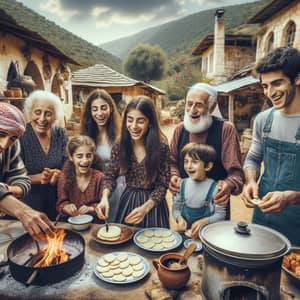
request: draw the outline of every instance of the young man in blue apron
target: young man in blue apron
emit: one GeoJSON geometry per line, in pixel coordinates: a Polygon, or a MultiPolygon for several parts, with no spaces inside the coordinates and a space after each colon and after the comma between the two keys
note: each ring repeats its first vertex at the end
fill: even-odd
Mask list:
{"type": "Polygon", "coordinates": [[[247,207],[255,207],[252,222],[275,229],[283,234],[295,245],[300,246],[300,121],[300,52],[293,48],[277,48],[260,60],[254,69],[259,77],[265,94],[272,103],[273,107],[259,114],[255,119],[252,144],[244,164],[246,183],[243,190],[242,199],[247,207]],[[262,161],[264,165],[264,172],[258,184],[260,169],[262,161]],[[256,207],[256,199],[260,199],[256,207]]]}

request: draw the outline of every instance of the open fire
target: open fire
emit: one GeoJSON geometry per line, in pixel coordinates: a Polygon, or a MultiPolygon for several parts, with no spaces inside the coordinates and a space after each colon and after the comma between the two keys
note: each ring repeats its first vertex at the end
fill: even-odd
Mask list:
{"type": "Polygon", "coordinates": [[[47,267],[53,265],[60,264],[66,262],[69,258],[69,254],[62,248],[63,244],[63,241],[66,235],[66,233],[64,229],[58,229],[54,231],[54,235],[49,236],[49,235],[46,236],[47,240],[48,243],[42,248],[38,254],[41,257],[39,261],[37,261],[34,265],[34,267],[47,267]]]}
{"type": "Polygon", "coordinates": [[[37,268],[46,267],[63,263],[69,260],[70,254],[63,249],[63,242],[67,232],[63,229],[56,229],[52,235],[46,235],[47,242],[45,246],[40,250],[38,242],[36,242],[37,248],[37,253],[35,254],[30,253],[30,258],[23,265],[28,265],[37,268]]]}
{"type": "Polygon", "coordinates": [[[52,284],[53,283],[59,282],[71,276],[81,269],[84,265],[85,241],[81,235],[71,230],[59,228],[55,228],[54,235],[40,237],[39,243],[35,240],[27,233],[14,240],[7,248],[7,255],[11,274],[14,279],[27,285],[33,284],[38,285],[52,284]]]}

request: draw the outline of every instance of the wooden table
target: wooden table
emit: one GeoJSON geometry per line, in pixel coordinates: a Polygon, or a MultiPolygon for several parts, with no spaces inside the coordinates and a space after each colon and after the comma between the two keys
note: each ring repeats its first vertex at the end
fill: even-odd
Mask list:
{"type": "MultiPolygon", "coordinates": [[[[151,253],[143,250],[135,245],[132,240],[120,245],[109,246],[100,244],[91,238],[92,228],[100,225],[94,224],[89,230],[80,232],[84,238],[86,243],[85,258],[85,263],[82,270],[70,278],[55,284],[44,286],[31,286],[27,287],[13,279],[8,270],[6,275],[0,279],[0,299],[10,300],[11,299],[48,299],[54,300],[58,299],[62,300],[105,299],[134,299],[139,300],[148,299],[145,293],[145,289],[151,286],[152,280],[158,279],[156,270],[152,263],[152,259],[157,258],[162,254],[151,253]],[[127,251],[137,253],[147,258],[150,264],[150,274],[140,281],[135,283],[122,285],[116,285],[103,282],[93,273],[93,269],[99,257],[113,251],[127,251]]],[[[199,280],[201,277],[200,271],[197,267],[197,255],[193,254],[189,262],[192,272],[191,280],[199,280]]],[[[20,223],[16,221],[8,221],[0,220],[0,231],[8,230],[11,228],[22,228],[20,223]]],[[[6,249],[10,242],[0,244],[0,253],[6,253],[6,249]]],[[[70,229],[70,225],[66,223],[58,223],[58,227],[70,229]]],[[[175,250],[175,252],[184,250],[182,245],[175,250]]]]}
{"type": "MultiPolygon", "coordinates": [[[[117,300],[115,299],[129,300],[133,299],[138,300],[148,299],[145,293],[146,289],[151,287],[153,280],[158,280],[157,273],[152,263],[153,258],[158,258],[160,254],[153,253],[140,249],[134,244],[132,240],[124,244],[112,246],[108,246],[100,244],[91,238],[92,228],[100,225],[95,224],[88,230],[80,232],[86,241],[85,262],[83,269],[73,276],[61,282],[55,284],[44,286],[31,286],[27,287],[23,284],[13,279],[7,267],[5,275],[0,280],[0,299],[6,300],[17,299],[24,299],[39,300],[43,299],[52,300],[82,300],[86,299],[91,300],[95,299],[100,300],[117,300]],[[150,264],[150,274],[140,281],[135,283],[124,285],[119,285],[109,284],[102,281],[93,273],[93,269],[99,257],[113,251],[127,251],[137,253],[147,258],[150,264]]],[[[289,285],[285,276],[283,274],[281,287],[282,293],[281,300],[300,299],[300,290],[294,287],[289,285]]],[[[200,284],[201,280],[201,272],[198,261],[197,254],[193,254],[188,263],[192,273],[189,284],[200,284]]],[[[19,221],[14,221],[0,220],[0,232],[23,229],[19,221]]],[[[0,253],[5,253],[9,242],[0,244],[0,253]]],[[[58,223],[59,227],[70,229],[70,225],[66,223],[58,223]]],[[[173,251],[180,252],[185,251],[182,245],[173,251]]],[[[189,299],[180,296],[180,293],[178,299],[189,299]]]]}

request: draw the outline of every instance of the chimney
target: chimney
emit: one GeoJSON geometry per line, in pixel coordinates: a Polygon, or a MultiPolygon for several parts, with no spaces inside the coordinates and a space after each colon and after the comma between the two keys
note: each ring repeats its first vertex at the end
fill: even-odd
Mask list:
{"type": "Polygon", "coordinates": [[[227,79],[226,78],[224,73],[225,69],[224,67],[225,51],[225,29],[223,16],[226,10],[222,9],[217,9],[215,13],[215,18],[214,39],[214,43],[213,64],[213,71],[214,83],[220,83],[227,79]]]}

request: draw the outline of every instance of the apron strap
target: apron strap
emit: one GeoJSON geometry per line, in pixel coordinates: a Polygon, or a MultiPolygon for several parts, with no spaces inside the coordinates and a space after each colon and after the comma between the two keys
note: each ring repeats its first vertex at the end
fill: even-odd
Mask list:
{"type": "Polygon", "coordinates": [[[299,142],[300,140],[300,126],[299,126],[295,136],[296,141],[299,142]]]}
{"type": "Polygon", "coordinates": [[[205,203],[207,206],[208,204],[212,199],[213,193],[217,185],[217,181],[213,180],[213,182],[211,184],[206,196],[205,203]]]}
{"type": "Polygon", "coordinates": [[[186,179],[182,179],[181,181],[180,194],[180,198],[183,199],[185,198],[185,187],[186,179]]]}
{"type": "Polygon", "coordinates": [[[272,125],[273,121],[273,115],[275,111],[275,110],[276,109],[272,108],[267,117],[266,122],[264,126],[263,131],[265,133],[269,133],[271,130],[272,125]]]}

